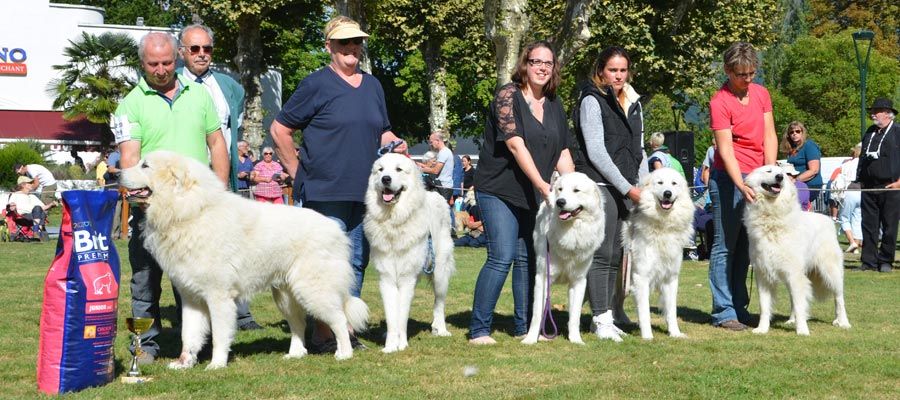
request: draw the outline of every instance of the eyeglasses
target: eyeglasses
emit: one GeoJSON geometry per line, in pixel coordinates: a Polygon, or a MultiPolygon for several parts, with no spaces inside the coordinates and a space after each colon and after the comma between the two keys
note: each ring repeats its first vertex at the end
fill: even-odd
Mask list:
{"type": "Polygon", "coordinates": [[[337,40],[340,45],[345,46],[352,42],[353,44],[360,45],[363,43],[364,38],[360,37],[359,37],[354,38],[340,39],[335,39],[333,40],[337,40]]]}
{"type": "Polygon", "coordinates": [[[555,62],[551,61],[545,61],[538,59],[528,59],[527,62],[530,66],[534,67],[543,66],[547,68],[553,68],[555,62]]]}
{"type": "Polygon", "coordinates": [[[202,49],[205,54],[212,54],[214,47],[211,45],[199,46],[201,45],[193,45],[191,46],[180,46],[183,48],[187,48],[190,52],[191,54],[195,54],[199,53],[202,49]]]}
{"type": "Polygon", "coordinates": [[[751,78],[755,76],[756,72],[755,70],[743,73],[732,72],[737,77],[742,79],[751,78]]]}
{"type": "Polygon", "coordinates": [[[273,152],[264,152],[263,155],[273,155],[273,152]]]}

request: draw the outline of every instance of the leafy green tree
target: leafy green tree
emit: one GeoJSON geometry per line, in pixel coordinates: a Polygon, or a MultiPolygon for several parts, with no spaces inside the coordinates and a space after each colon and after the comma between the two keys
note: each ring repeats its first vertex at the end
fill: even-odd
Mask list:
{"type": "Polygon", "coordinates": [[[882,54],[889,57],[900,58],[900,4],[895,0],[857,0],[853,1],[841,0],[808,0],[810,12],[807,17],[810,28],[810,32],[813,36],[822,37],[835,34],[849,29],[854,30],[861,28],[872,30],[876,34],[873,46],[882,54]]]}
{"type": "MultiPolygon", "coordinates": [[[[780,93],[787,99],[772,98],[775,109],[776,127],[780,132],[791,119],[801,119],[806,124],[812,137],[821,147],[824,154],[828,156],[846,155],[848,149],[860,141],[858,73],[850,31],[822,37],[802,37],[786,49],[784,69],[778,79],[780,83],[780,93]]],[[[867,99],[882,97],[893,98],[896,104],[900,90],[900,61],[874,49],[871,56],[867,83],[867,99]]]]}
{"type": "Polygon", "coordinates": [[[180,23],[175,14],[169,11],[168,1],[150,0],[53,0],[52,3],[75,4],[86,5],[104,8],[105,12],[104,22],[108,24],[135,25],[138,17],[143,18],[145,26],[169,27],[171,25],[180,23]]]}
{"type": "Polygon", "coordinates": [[[70,41],[70,45],[64,49],[64,54],[68,59],[67,63],[53,66],[54,69],[61,72],[61,77],[52,80],[46,89],[55,97],[53,108],[63,110],[63,117],[69,121],[83,116],[91,122],[104,125],[103,142],[108,143],[113,139],[108,123],[120,100],[132,89],[139,66],[136,43],[129,36],[122,34],[105,33],[97,36],[83,32],[80,41],[70,41]]]}

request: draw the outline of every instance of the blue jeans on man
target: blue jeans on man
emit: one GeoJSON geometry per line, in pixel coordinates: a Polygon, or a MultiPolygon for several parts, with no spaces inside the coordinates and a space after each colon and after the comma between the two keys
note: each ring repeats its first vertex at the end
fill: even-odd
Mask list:
{"type": "Polygon", "coordinates": [[[742,193],[737,189],[728,174],[723,171],[712,170],[709,185],[714,227],[714,234],[709,266],[709,278],[712,297],[712,324],[719,325],[730,320],[737,320],[747,325],[750,321],[750,315],[748,311],[749,296],[746,281],[749,265],[749,244],[746,230],[742,221],[745,203],[742,193]]]}
{"type": "Polygon", "coordinates": [[[536,212],[512,206],[494,195],[476,191],[476,201],[481,210],[484,226],[484,234],[487,239],[487,259],[479,274],[475,288],[469,334],[471,339],[490,335],[494,309],[511,267],[512,267],[512,288],[514,304],[514,336],[526,334],[530,316],[535,272],[534,257],[533,234],[536,212]]]}

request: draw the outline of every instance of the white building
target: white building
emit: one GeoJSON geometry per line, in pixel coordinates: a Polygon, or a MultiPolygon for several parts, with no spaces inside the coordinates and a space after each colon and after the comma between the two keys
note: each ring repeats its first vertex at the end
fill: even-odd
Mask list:
{"type": "MultiPolygon", "coordinates": [[[[100,144],[101,127],[86,120],[64,121],[61,110],[52,110],[54,96],[47,91],[49,83],[60,74],[51,67],[67,62],[63,50],[71,40],[80,40],[83,31],[97,36],[105,32],[124,33],[137,40],[151,31],[163,31],[177,35],[178,31],[165,27],[113,25],[104,24],[105,11],[101,8],[88,6],[51,3],[47,0],[0,0],[4,21],[0,26],[0,145],[24,139],[35,139],[50,146],[54,151],[53,159],[58,162],[72,161],[67,152],[72,148],[81,151],[100,144]]],[[[279,72],[271,70],[261,79],[263,86],[263,106],[268,112],[264,123],[266,130],[281,106],[281,77],[279,72]]],[[[87,164],[96,157],[96,152],[81,153],[87,164]]]]}

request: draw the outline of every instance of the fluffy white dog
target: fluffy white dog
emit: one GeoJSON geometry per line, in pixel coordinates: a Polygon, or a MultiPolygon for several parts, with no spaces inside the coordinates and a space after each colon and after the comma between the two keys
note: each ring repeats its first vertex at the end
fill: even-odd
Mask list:
{"type": "Polygon", "coordinates": [[[808,323],[809,304],[812,294],[821,299],[834,297],[836,318],[832,324],[844,328],[850,328],[845,308],[843,294],[843,254],[839,246],[833,222],[826,216],[811,212],[803,212],[798,204],[796,187],[782,168],[775,166],[763,166],[755,170],[745,178],[745,183],[756,192],[756,202],[746,204],[744,223],[748,232],[750,257],[757,279],[761,314],[759,324],[754,333],[768,333],[776,289],[779,282],[784,282],[790,293],[792,309],[790,322],[795,323],[797,335],[809,335],[808,323]]]}
{"type": "Polygon", "coordinates": [[[670,337],[686,337],[679,329],[676,313],[677,304],[678,279],[682,262],[683,250],[694,234],[692,223],[694,212],[694,207],[685,178],[678,172],[670,168],[661,168],[654,171],[642,180],[640,201],[634,208],[622,232],[626,254],[631,256],[631,288],[636,302],[642,339],[649,340],[653,338],[650,319],[650,291],[658,287],[660,294],[660,307],[664,315],[670,337]]]}
{"type": "Polygon", "coordinates": [[[212,359],[207,369],[225,367],[236,328],[236,299],[249,299],[256,293],[271,288],[278,307],[288,322],[292,333],[290,349],[286,357],[301,357],[307,353],[303,341],[307,313],[328,324],[337,339],[336,359],[350,358],[353,352],[347,331],[348,322],[356,331],[365,329],[369,310],[361,300],[350,295],[349,289],[353,283],[348,239],[337,223],[311,210],[252,201],[226,191],[224,185],[206,165],[171,152],[159,151],[148,154],[137,165],[122,172],[121,184],[130,190],[131,199],[144,203],[147,216],[143,233],[146,247],[179,290],[183,299],[182,328],[183,349],[179,358],[168,365],[172,369],[192,368],[211,328],[213,346],[212,359]]]}
{"type": "Polygon", "coordinates": [[[371,259],[380,275],[379,286],[384,305],[387,333],[384,352],[388,353],[403,350],[408,347],[407,326],[411,304],[417,280],[425,267],[433,265],[432,279],[435,298],[433,310],[432,334],[439,336],[450,336],[445,320],[445,301],[451,276],[456,269],[453,255],[454,247],[450,232],[450,209],[448,203],[438,193],[425,190],[420,171],[412,160],[400,154],[385,154],[374,163],[369,179],[365,201],[367,210],[364,221],[364,229],[371,248],[371,259]]]}
{"type": "Polygon", "coordinates": [[[553,183],[548,201],[542,202],[538,212],[534,234],[534,244],[536,256],[536,272],[532,318],[528,333],[521,343],[534,344],[539,338],[549,283],[563,283],[568,285],[568,307],[569,311],[568,332],[570,342],[584,344],[580,331],[580,317],[586,286],[586,279],[593,255],[604,239],[605,219],[603,209],[603,201],[596,183],[582,173],[574,172],[562,175],[553,183]]]}

